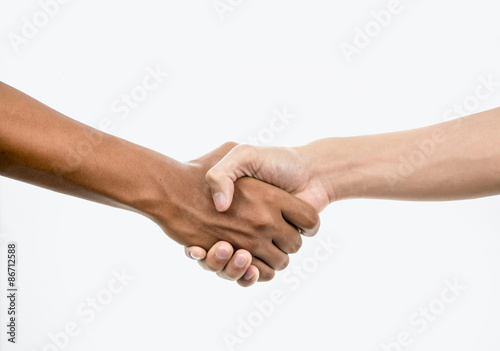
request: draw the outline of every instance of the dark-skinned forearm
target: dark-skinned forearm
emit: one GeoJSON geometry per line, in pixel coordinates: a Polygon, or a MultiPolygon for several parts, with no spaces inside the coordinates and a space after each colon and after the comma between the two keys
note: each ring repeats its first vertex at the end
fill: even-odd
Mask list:
{"type": "Polygon", "coordinates": [[[158,191],[162,191],[159,182],[167,182],[174,177],[170,175],[181,164],[156,152],[107,134],[65,116],[6,84],[0,83],[0,174],[15,179],[74,196],[117,207],[129,209],[146,215],[151,202],[158,196],[158,191]]]}

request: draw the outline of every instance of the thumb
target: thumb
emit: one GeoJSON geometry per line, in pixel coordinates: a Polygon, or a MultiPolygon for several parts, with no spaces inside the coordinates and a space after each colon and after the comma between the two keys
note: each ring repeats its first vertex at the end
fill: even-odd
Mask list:
{"type": "Polygon", "coordinates": [[[248,170],[250,169],[255,156],[254,150],[251,146],[245,145],[239,145],[234,148],[217,164],[206,173],[206,180],[211,190],[216,209],[220,212],[225,212],[231,205],[234,193],[234,182],[241,177],[254,175],[248,170]]]}
{"type": "Polygon", "coordinates": [[[234,191],[234,182],[237,178],[235,176],[234,180],[230,175],[217,171],[216,166],[208,171],[206,175],[206,180],[211,190],[214,203],[217,211],[221,212],[225,212],[230,206],[232,202],[234,191]]]}

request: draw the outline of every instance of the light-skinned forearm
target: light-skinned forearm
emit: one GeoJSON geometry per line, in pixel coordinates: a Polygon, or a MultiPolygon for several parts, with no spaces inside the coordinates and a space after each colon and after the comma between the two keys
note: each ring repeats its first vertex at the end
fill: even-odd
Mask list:
{"type": "Polygon", "coordinates": [[[320,179],[328,194],[330,202],[348,198],[371,198],[413,200],[449,200],[473,198],[500,194],[500,108],[427,127],[406,131],[377,135],[341,138],[332,138],[320,140],[296,149],[307,159],[314,169],[313,173],[320,179]]]}

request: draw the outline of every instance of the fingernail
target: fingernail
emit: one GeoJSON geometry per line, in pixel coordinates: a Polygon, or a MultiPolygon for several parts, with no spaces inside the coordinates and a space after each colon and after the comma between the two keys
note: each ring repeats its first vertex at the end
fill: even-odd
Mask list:
{"type": "Polygon", "coordinates": [[[235,260],[235,265],[241,268],[245,266],[247,262],[247,257],[244,255],[238,255],[235,260]]]}
{"type": "Polygon", "coordinates": [[[254,273],[252,269],[251,271],[247,271],[243,277],[244,280],[248,280],[247,281],[252,279],[254,275],[254,273]]]}
{"type": "Polygon", "coordinates": [[[201,260],[201,257],[198,257],[195,253],[191,252],[190,251],[190,256],[195,260],[201,260]]]}
{"type": "Polygon", "coordinates": [[[220,211],[225,207],[226,203],[226,198],[224,194],[220,192],[214,195],[214,202],[217,210],[220,211]]]}
{"type": "Polygon", "coordinates": [[[218,247],[220,248],[217,248],[216,253],[217,258],[224,260],[228,258],[230,253],[229,252],[226,248],[222,247],[218,247]]]}

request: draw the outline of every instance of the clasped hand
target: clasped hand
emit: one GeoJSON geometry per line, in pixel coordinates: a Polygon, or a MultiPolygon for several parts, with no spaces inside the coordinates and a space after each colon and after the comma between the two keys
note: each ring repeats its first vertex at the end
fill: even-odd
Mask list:
{"type": "Polygon", "coordinates": [[[237,281],[244,286],[252,285],[257,278],[261,281],[267,281],[273,278],[276,270],[283,270],[289,263],[289,254],[296,253],[302,245],[301,233],[308,236],[315,235],[319,227],[319,217],[317,212],[312,206],[278,187],[248,177],[237,180],[234,184],[234,197],[230,208],[219,212],[214,205],[211,188],[206,180],[206,173],[221,160],[237,144],[227,143],[199,159],[183,164],[173,176],[178,178],[173,182],[179,186],[167,189],[169,201],[157,205],[158,210],[154,212],[153,220],[158,223],[167,235],[184,246],[198,246],[188,251],[192,258],[206,258],[200,263],[209,270],[218,272],[221,277],[237,281]],[[234,255],[232,262],[228,262],[233,253],[233,248],[240,251],[234,255]]]}

